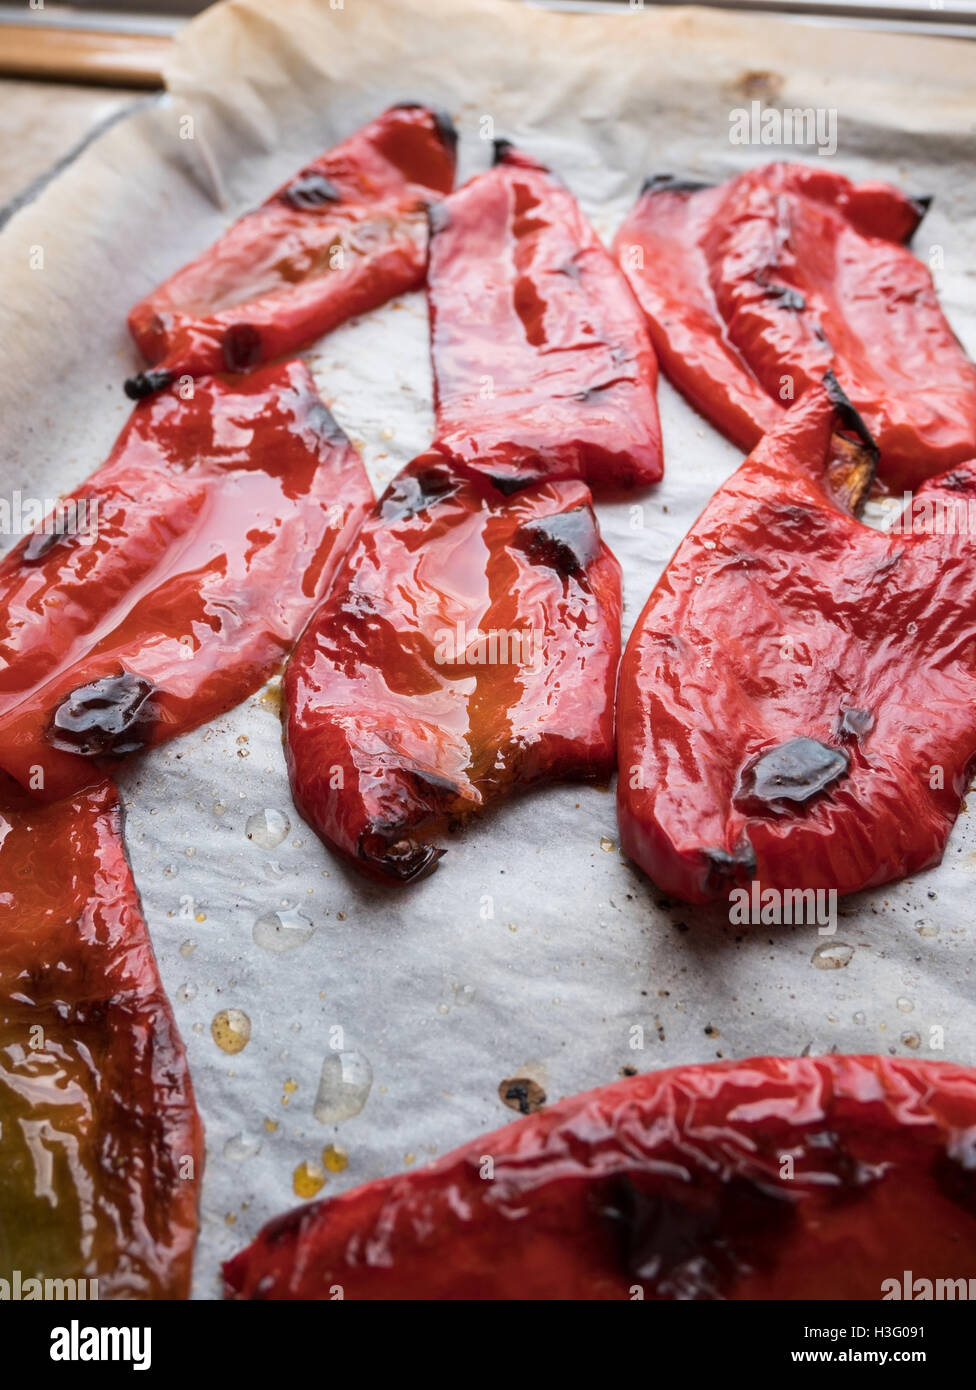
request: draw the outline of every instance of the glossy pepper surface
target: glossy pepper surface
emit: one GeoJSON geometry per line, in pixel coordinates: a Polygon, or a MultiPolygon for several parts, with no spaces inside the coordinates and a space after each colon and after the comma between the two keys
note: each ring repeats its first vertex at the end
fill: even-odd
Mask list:
{"type": "Polygon", "coordinates": [[[95,783],[121,756],[195,727],[238,703],[272,674],[327,588],[341,553],[374,500],[362,463],[322,403],[304,364],[294,361],[237,379],[201,378],[188,399],[170,387],[135,407],[107,462],[71,496],[86,528],[30,535],[0,562],[0,774],[33,795],[54,799],[95,783]]]}
{"type": "Polygon", "coordinates": [[[423,1170],[377,1181],[274,1220],[223,1269],[229,1296],[258,1299],[329,1299],[338,1285],[345,1299],[803,1299],[881,1299],[884,1281],[909,1269],[920,1279],[971,1279],[976,1253],[976,1168],[972,1145],[976,1114],[976,1072],[953,1064],[832,1055],[815,1058],[758,1058],[649,1073],[572,1098],[459,1148],[423,1170]]]}
{"type": "Polygon", "coordinates": [[[829,483],[839,413],[828,388],[812,387],[713,498],[663,573],[633,630],[621,667],[618,701],[619,764],[618,803],[622,848],[667,892],[696,903],[756,878],[763,888],[856,890],[903,876],[939,862],[960,805],[976,750],[976,619],[971,598],[976,557],[976,462],[962,466],[924,485],[889,534],[867,528],[838,503],[829,483]]]}
{"type": "Polygon", "coordinates": [[[301,170],[260,206],[239,219],[209,250],[177,272],[133,308],[128,318],[132,336],[153,369],[127,382],[129,395],[144,395],[177,376],[246,371],[263,362],[296,351],[353,316],[367,311],[423,283],[427,234],[426,202],[447,193],[453,186],[456,136],[448,118],[421,105],[397,105],[301,170]]]}
{"type": "Polygon", "coordinates": [[[501,141],[495,166],[431,209],[432,230],[428,276],[438,442],[463,465],[483,472],[508,491],[536,478],[583,478],[595,491],[646,485],[660,480],[663,466],[656,398],[657,364],[640,310],[625,280],[568,189],[545,168],[501,141]]]}
{"type": "Polygon", "coordinates": [[[132,877],[122,848],[119,805],[113,784],[105,780],[98,788],[48,806],[0,812],[0,1196],[0,1277],[9,1285],[16,1279],[98,1279],[98,1298],[184,1298],[189,1290],[204,1142],[183,1050],[159,977],[132,877]]]}
{"type": "Polygon", "coordinates": [[[644,310],[663,371],[698,410],[745,451],[831,368],[880,448],[879,480],[892,488],[910,487],[976,454],[976,373],[942,313],[928,268],[905,247],[927,205],[881,183],[853,184],[838,173],[780,162],[756,169],[718,187],[689,184],[667,177],[650,179],[613,245],[644,310]]]}
{"type": "Polygon", "coordinates": [[[605,778],[613,763],[613,699],[619,652],[620,568],[600,537],[587,488],[580,482],[545,483],[526,488],[507,499],[481,476],[461,473],[439,452],[416,458],[390,485],[357,537],[324,603],[304,632],[286,669],[287,755],[296,806],[326,842],[375,875],[409,882],[433,868],[442,851],[423,836],[527,783],[575,777],[605,778]]]}

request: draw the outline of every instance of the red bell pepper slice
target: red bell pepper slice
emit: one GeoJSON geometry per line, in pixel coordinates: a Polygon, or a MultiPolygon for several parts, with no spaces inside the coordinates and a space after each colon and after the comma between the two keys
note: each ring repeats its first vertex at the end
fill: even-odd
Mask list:
{"type": "Polygon", "coordinates": [[[485,1300],[558,1299],[881,1299],[908,1269],[918,1280],[971,1280],[976,1259],[973,1135],[976,1130],[976,1071],[951,1064],[869,1056],[762,1059],[682,1067],[637,1077],[574,1097],[461,1147],[423,1170],[379,1180],[269,1222],[252,1244],[224,1265],[227,1296],[245,1299],[485,1300]]]}
{"type": "Polygon", "coordinates": [[[620,272],[567,188],[550,172],[504,142],[497,142],[497,163],[433,209],[428,278],[438,442],[466,467],[479,469],[507,491],[539,478],[584,478],[594,490],[642,486],[660,480],[663,468],[656,398],[657,365],[639,307],[620,272]]]}
{"type": "Polygon", "coordinates": [[[286,669],[287,754],[296,806],[325,842],[374,875],[409,882],[432,870],[443,851],[419,836],[532,782],[578,777],[605,778],[613,760],[613,697],[619,653],[620,567],[600,539],[587,488],[579,482],[541,483],[506,499],[481,476],[462,473],[439,451],[420,456],[394,480],[359,533],[325,601],[304,633],[286,669]]]}
{"type": "MultiPolygon", "coordinates": [[[[102,786],[49,806],[0,811],[0,1172],[0,1278],[10,1285],[29,1280],[96,1280],[98,1298],[185,1298],[189,1291],[204,1140],[181,1041],[164,995],[132,876],[122,848],[118,796],[109,781],[102,786]]],[[[71,1292],[38,1292],[24,1286],[18,1297],[72,1297],[71,1292]]],[[[87,1285],[77,1297],[93,1296],[87,1285]]]]}
{"type": "Polygon", "coordinates": [[[196,727],[240,702],[274,672],[326,590],[340,557],[374,500],[362,463],[320,400],[306,366],[294,360],[235,380],[201,379],[187,398],[171,387],[136,406],[106,463],[70,496],[77,510],[83,500],[93,532],[34,533],[0,563],[0,773],[38,797],[55,798],[96,783],[120,756],[196,727]]]}
{"type": "Polygon", "coordinates": [[[644,309],[659,359],[670,380],[707,419],[743,449],[751,449],[789,406],[831,369],[880,447],[879,478],[891,488],[909,487],[976,454],[976,367],[969,361],[941,311],[929,271],[905,246],[927,206],[882,183],[855,185],[836,173],[778,162],[752,171],[716,188],[666,178],[651,178],[618,234],[613,247],[644,309]]]}
{"type": "Polygon", "coordinates": [[[618,801],[622,848],[664,891],[696,903],[720,896],[755,878],[763,888],[853,891],[916,872],[939,861],[960,806],[976,744],[976,627],[970,593],[976,551],[976,462],[963,465],[917,492],[907,524],[888,535],[864,526],[838,503],[829,483],[839,409],[829,387],[812,386],[713,498],[673,557],[634,627],[622,664],[618,697],[619,765],[618,801]],[[932,525],[916,510],[948,502],[932,525]]]}
{"type": "Polygon", "coordinates": [[[426,202],[450,191],[454,179],[456,135],[448,117],[416,103],[397,105],[301,170],[260,206],[239,219],[209,250],[177,272],[133,308],[128,323],[136,343],[154,369],[130,379],[125,390],[136,399],[183,375],[246,371],[263,362],[299,350],[343,322],[423,284],[427,240],[426,202]]]}

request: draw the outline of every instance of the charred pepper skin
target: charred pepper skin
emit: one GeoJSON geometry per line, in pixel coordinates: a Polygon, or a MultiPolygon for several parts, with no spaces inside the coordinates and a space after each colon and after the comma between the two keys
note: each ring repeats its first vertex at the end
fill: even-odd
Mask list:
{"type": "Polygon", "coordinates": [[[879,480],[894,490],[918,486],[922,481],[976,455],[976,373],[942,313],[928,269],[903,244],[914,232],[926,205],[880,183],[855,184],[835,173],[779,162],[753,170],[721,186],[688,185],[669,178],[651,179],[617,235],[613,248],[643,308],[663,371],[695,408],[746,452],[831,368],[880,448],[879,480]]]}
{"type": "MultiPolygon", "coordinates": [[[[713,498],[671,560],[634,627],[622,661],[618,697],[618,808],[622,849],[666,892],[695,904],[721,897],[756,878],[763,888],[859,890],[911,874],[939,862],[964,795],[976,749],[976,627],[971,599],[976,533],[970,523],[947,535],[917,512],[888,534],[867,528],[836,503],[827,482],[838,409],[826,387],[812,387],[713,498]]],[[[976,461],[929,482],[915,496],[915,508],[932,508],[939,499],[976,513],[976,461]]]]}
{"type": "Polygon", "coordinates": [[[287,757],[296,806],[324,841],[371,875],[407,883],[433,870],[442,851],[431,841],[448,823],[530,783],[580,777],[606,779],[613,766],[613,700],[620,645],[620,570],[600,538],[588,491],[580,482],[541,483],[507,498],[483,478],[463,473],[439,451],[418,458],[393,481],[358,535],[325,601],[301,637],[286,669],[287,757]]]}
{"type": "Polygon", "coordinates": [[[625,280],[568,189],[545,168],[501,141],[497,163],[433,209],[428,280],[438,442],[466,467],[482,472],[507,491],[539,479],[582,478],[596,491],[623,490],[658,482],[664,470],[656,399],[657,365],[640,309],[625,280]]]}
{"type": "Polygon", "coordinates": [[[449,192],[454,182],[456,134],[445,114],[413,103],[395,106],[301,170],[262,205],[241,218],[211,248],[168,279],[132,309],[128,321],[133,338],[154,371],[139,374],[126,384],[127,394],[136,399],[180,376],[249,371],[261,363],[297,351],[342,323],[424,283],[427,232],[426,203],[449,192]]]}
{"type": "Polygon", "coordinates": [[[104,781],[100,787],[49,806],[0,811],[0,1172],[0,1278],[10,1281],[15,1270],[52,1279],[98,1279],[98,1298],[175,1299],[188,1297],[203,1158],[203,1135],[181,1041],[161,986],[146,926],[121,840],[120,811],[115,787],[104,781]]]}
{"type": "Polygon", "coordinates": [[[340,557],[374,502],[360,459],[323,405],[306,366],[296,360],[237,379],[201,378],[188,399],[171,387],[137,405],[106,463],[71,495],[85,501],[94,536],[33,534],[0,561],[0,777],[8,800],[17,786],[32,797],[55,799],[99,782],[121,757],[196,727],[240,702],[268,678],[285,657],[331,581],[340,557]]]}
{"type": "Polygon", "coordinates": [[[226,1294],[239,1299],[329,1299],[339,1285],[346,1300],[626,1300],[641,1290],[646,1299],[881,1299],[884,1281],[906,1269],[926,1279],[971,1278],[976,1254],[976,1179],[970,1140],[976,1120],[976,1071],[951,1064],[869,1056],[757,1059],[653,1072],[574,1097],[459,1148],[421,1171],[376,1181],[269,1222],[253,1243],[224,1265],[226,1294]]]}

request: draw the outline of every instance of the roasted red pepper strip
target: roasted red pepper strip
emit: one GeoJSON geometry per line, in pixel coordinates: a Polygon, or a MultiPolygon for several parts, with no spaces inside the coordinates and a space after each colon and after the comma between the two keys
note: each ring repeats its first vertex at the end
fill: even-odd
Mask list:
{"type": "Polygon", "coordinates": [[[286,670],[287,749],[293,792],[300,811],[323,839],[371,873],[408,882],[433,868],[442,851],[416,834],[478,808],[523,784],[574,777],[605,778],[613,760],[613,697],[619,652],[620,568],[600,538],[587,489],[579,482],[539,484],[506,499],[483,478],[461,474],[440,452],[419,457],[393,481],[362,529],[326,599],[299,642],[286,670]]]}
{"type": "Polygon", "coordinates": [[[168,279],[130,311],[129,326],[136,343],[155,370],[135,377],[125,387],[131,396],[145,395],[179,375],[248,370],[260,363],[296,351],[347,320],[423,283],[426,251],[426,202],[450,191],[454,177],[456,136],[448,117],[422,106],[406,104],[394,107],[307,166],[258,208],[242,217],[209,250],[168,279]]]}
{"type": "Polygon", "coordinates": [[[0,772],[36,795],[53,798],[93,785],[120,756],[198,726],[236,704],[263,682],[281,662],[331,580],[339,558],[374,501],[361,461],[325,408],[303,363],[295,361],[234,380],[200,379],[188,400],[171,387],[136,406],[107,461],[69,500],[85,499],[94,535],[34,533],[0,563],[0,772]]]}
{"type": "Polygon", "coordinates": [[[948,502],[954,535],[919,512],[893,535],[866,528],[835,503],[825,472],[838,415],[827,388],[813,386],[714,497],[675,554],[632,631],[621,669],[618,695],[621,846],[665,891],[697,903],[755,878],[765,888],[832,888],[846,893],[909,874],[939,862],[965,790],[976,745],[976,622],[971,596],[976,550],[976,462],[961,467],[921,488],[912,506],[931,509],[938,498],[948,502]]]}
{"type": "Polygon", "coordinates": [[[705,417],[743,449],[751,449],[787,408],[831,368],[880,447],[879,478],[892,488],[909,487],[976,454],[976,373],[942,314],[928,269],[904,247],[926,206],[881,183],[854,185],[836,173],[781,162],[751,171],[717,188],[688,184],[665,177],[650,180],[614,242],[615,251],[646,314],[655,347],[667,376],[705,417]]]}
{"type": "Polygon", "coordinates": [[[917,1279],[970,1279],[976,1266],[976,1071],[951,1064],[871,1057],[824,1056],[715,1063],[647,1074],[572,1098],[458,1149],[421,1171],[377,1181],[270,1222],[251,1245],[223,1266],[228,1296],[260,1299],[329,1299],[389,1299],[629,1299],[640,1288],[648,1299],[882,1299],[886,1280],[909,1268],[917,1279]]]}
{"type": "Polygon", "coordinates": [[[498,162],[431,211],[432,232],[428,276],[438,441],[462,463],[483,472],[508,491],[534,479],[584,478],[594,490],[641,486],[660,480],[663,468],[656,398],[657,366],[642,316],[625,280],[567,188],[548,171],[504,142],[498,142],[498,162]]]}
{"type": "MultiPolygon", "coordinates": [[[[119,804],[111,782],[50,806],[0,812],[0,1173],[0,1277],[10,1286],[19,1280],[97,1280],[97,1295],[85,1287],[77,1297],[182,1298],[188,1295],[197,1222],[197,1198],[204,1144],[184,1051],[160,983],[134,883],[122,848],[119,804]]],[[[14,1297],[70,1297],[72,1293],[24,1290],[14,1297]]]]}

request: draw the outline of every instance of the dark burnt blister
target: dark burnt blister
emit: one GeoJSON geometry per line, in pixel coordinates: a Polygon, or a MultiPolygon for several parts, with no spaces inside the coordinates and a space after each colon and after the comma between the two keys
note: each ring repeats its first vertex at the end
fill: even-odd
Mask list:
{"type": "Polygon", "coordinates": [[[735,800],[747,807],[777,810],[795,810],[809,802],[849,771],[850,757],[846,750],[830,746],[802,735],[770,749],[745,768],[735,800]]]}
{"type": "Polygon", "coordinates": [[[152,700],[155,686],[145,678],[124,670],[120,675],[105,677],[78,688],[62,700],[55,711],[47,736],[49,742],[55,749],[85,757],[120,757],[146,747],[156,715],[152,700]]]}
{"type": "Polygon", "coordinates": [[[574,577],[584,574],[599,554],[600,542],[595,520],[589,508],[579,507],[556,515],[527,523],[517,533],[516,542],[534,563],[546,565],[565,577],[574,577]]]}
{"type": "Polygon", "coordinates": [[[706,878],[706,888],[721,888],[730,887],[743,878],[753,879],[757,866],[755,851],[747,838],[743,837],[742,841],[731,851],[715,847],[703,848],[702,853],[707,865],[706,878]]]}
{"type": "Polygon", "coordinates": [[[304,409],[302,417],[302,424],[328,445],[334,447],[349,445],[348,437],[335,418],[319,397],[304,397],[304,409]]]}
{"type": "Polygon", "coordinates": [[[929,194],[911,195],[909,201],[916,216],[914,224],[907,233],[904,239],[906,245],[911,242],[912,238],[934,202],[934,195],[929,194]]]}
{"type": "Polygon", "coordinates": [[[304,211],[313,211],[337,202],[341,200],[341,193],[337,186],[317,171],[301,174],[282,191],[281,198],[294,208],[304,211]]]}
{"type": "Polygon", "coordinates": [[[224,333],[222,344],[222,353],[227,370],[234,373],[247,371],[258,365],[262,359],[262,347],[260,334],[256,327],[247,323],[236,323],[229,326],[224,333]]]}
{"type": "Polygon", "coordinates": [[[385,877],[404,883],[412,883],[431,874],[446,851],[437,846],[417,840],[405,835],[395,839],[390,838],[380,829],[373,829],[362,836],[359,843],[359,858],[385,877]]]}
{"type": "Polygon", "coordinates": [[[841,425],[861,442],[876,464],[879,457],[879,449],[865,422],[841,386],[832,369],[828,369],[824,374],[823,383],[830,401],[834,407],[841,425]]]}
{"type": "Polygon", "coordinates": [[[403,520],[430,509],[456,495],[460,486],[459,480],[446,468],[435,464],[413,472],[403,473],[393,480],[377,503],[377,513],[383,519],[389,521],[403,520]]]}
{"type": "Polygon", "coordinates": [[[176,377],[174,372],[167,370],[150,370],[145,372],[141,372],[127,379],[124,383],[124,392],[128,398],[137,401],[145,398],[170,385],[176,377]]]}
{"type": "Polygon", "coordinates": [[[55,531],[51,532],[34,531],[28,538],[20,555],[21,562],[30,565],[35,565],[41,561],[58,545],[68,540],[67,534],[55,531]]]}
{"type": "Polygon", "coordinates": [[[618,1258],[627,1278],[648,1285],[660,1296],[687,1299],[719,1299],[725,1297],[739,1278],[755,1269],[771,1270],[778,1264],[797,1220],[791,1199],[740,1175],[716,1186],[700,1184],[679,1195],[643,1188],[630,1174],[620,1174],[603,1186],[598,1212],[616,1246],[618,1258]]]}
{"type": "Polygon", "coordinates": [[[655,194],[663,192],[686,193],[698,192],[715,186],[705,182],[668,174],[657,174],[646,177],[641,189],[641,194],[655,194]]]}
{"type": "Polygon", "coordinates": [[[843,707],[837,722],[837,736],[843,738],[861,740],[873,729],[876,721],[874,716],[869,710],[853,707],[843,707]]]}
{"type": "Polygon", "coordinates": [[[783,309],[800,312],[806,309],[806,299],[800,292],[789,286],[780,284],[762,284],[767,296],[783,309]]]}

